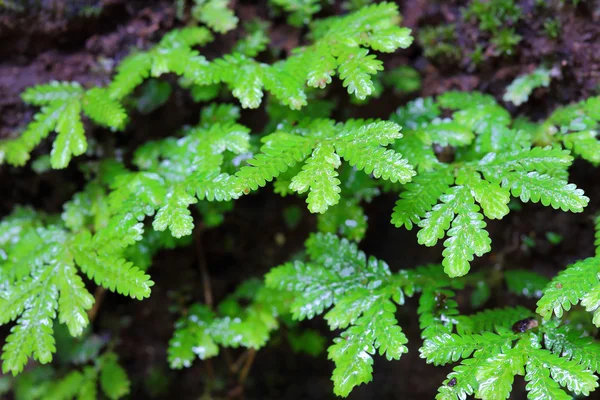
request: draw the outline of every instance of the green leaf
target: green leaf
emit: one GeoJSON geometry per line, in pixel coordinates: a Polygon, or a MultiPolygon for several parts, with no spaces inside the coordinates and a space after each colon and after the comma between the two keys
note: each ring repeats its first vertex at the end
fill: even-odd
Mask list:
{"type": "Polygon", "coordinates": [[[577,262],[559,273],[547,286],[542,297],[537,303],[537,307],[536,312],[548,319],[554,313],[557,317],[561,317],[564,310],[569,311],[571,306],[576,304],[595,288],[600,284],[600,261],[596,258],[589,258],[577,262]]]}
{"type": "Polygon", "coordinates": [[[159,231],[163,231],[168,228],[174,237],[178,238],[185,236],[190,235],[194,226],[192,217],[188,207],[191,204],[196,203],[196,199],[188,194],[181,186],[177,186],[167,195],[164,206],[159,209],[153,222],[153,228],[159,231]]]}
{"type": "Polygon", "coordinates": [[[58,289],[60,293],[58,304],[58,313],[60,322],[66,324],[72,336],[78,336],[82,334],[84,329],[89,323],[87,310],[91,309],[94,302],[94,298],[87,290],[81,278],[76,272],[75,268],[71,259],[67,256],[64,260],[64,263],[58,265],[58,269],[56,277],[58,289]]]}
{"type": "Polygon", "coordinates": [[[372,94],[375,88],[370,75],[374,75],[379,71],[383,70],[383,63],[376,59],[375,55],[369,55],[367,49],[347,48],[338,56],[338,62],[341,60],[339,67],[339,75],[343,82],[343,86],[346,87],[349,94],[353,94],[359,99],[363,100],[372,94]]]}
{"type": "Polygon", "coordinates": [[[360,318],[356,324],[343,333],[340,338],[336,338],[333,345],[328,349],[328,358],[334,361],[336,365],[332,378],[334,385],[334,394],[346,397],[354,387],[372,381],[372,367],[373,361],[372,356],[378,348],[381,355],[385,354],[389,360],[400,358],[402,354],[408,351],[405,345],[408,341],[394,319],[395,306],[389,301],[380,301],[370,308],[367,313],[360,318]]]}
{"type": "Polygon", "coordinates": [[[543,67],[540,67],[531,73],[521,76],[516,79],[506,88],[506,92],[503,97],[504,102],[511,102],[517,106],[522,104],[527,101],[534,89],[541,87],[548,87],[550,83],[550,70],[543,67]]]}
{"type": "Polygon", "coordinates": [[[199,21],[204,23],[217,33],[225,33],[237,27],[238,19],[234,14],[232,10],[228,8],[229,2],[228,0],[204,0],[197,3],[192,10],[192,15],[199,21]]]}
{"type": "Polygon", "coordinates": [[[300,173],[293,178],[289,188],[299,193],[303,193],[310,190],[307,200],[309,210],[314,213],[324,213],[329,207],[338,204],[340,197],[340,180],[337,178],[338,174],[335,169],[339,167],[341,163],[339,156],[335,154],[333,145],[321,145],[316,147],[300,173]]]}
{"type": "Polygon", "coordinates": [[[80,84],[76,82],[64,82],[52,81],[47,84],[33,86],[26,89],[21,96],[24,102],[34,105],[40,106],[55,103],[65,103],[77,98],[84,92],[80,84]]]}
{"type": "Polygon", "coordinates": [[[121,398],[130,393],[130,381],[124,369],[118,363],[116,354],[112,353],[107,353],[103,356],[100,377],[100,385],[104,393],[109,399],[114,400],[121,398]]]}
{"type": "Polygon", "coordinates": [[[391,221],[396,227],[405,226],[408,230],[412,229],[413,224],[419,224],[422,219],[432,208],[443,194],[448,191],[451,184],[454,183],[454,178],[448,170],[443,169],[427,173],[420,173],[410,182],[404,186],[404,191],[400,193],[400,198],[396,203],[393,212],[391,221]]]}
{"type": "Polygon", "coordinates": [[[150,293],[150,289],[154,284],[150,277],[136,267],[131,262],[109,255],[90,253],[89,249],[76,249],[74,255],[77,263],[85,274],[99,285],[103,286],[112,291],[135,298],[139,300],[149,297],[150,293]]]}
{"type": "Polygon", "coordinates": [[[579,189],[573,184],[569,184],[565,181],[553,177],[549,175],[543,175],[538,172],[534,172],[513,171],[505,175],[502,183],[502,187],[510,188],[512,195],[518,197],[524,202],[540,202],[545,206],[551,205],[555,209],[559,208],[565,211],[578,212],[582,212],[589,202],[589,198],[583,194],[583,190],[579,189]]]}
{"type": "Polygon", "coordinates": [[[66,106],[63,113],[58,118],[56,128],[58,134],[53,146],[51,154],[51,164],[53,168],[58,169],[65,168],[68,164],[73,156],[78,156],[84,153],[87,149],[87,142],[84,134],[84,130],[80,115],[81,109],[81,104],[79,100],[71,100],[66,106]]]}
{"type": "Polygon", "coordinates": [[[94,88],[87,91],[83,97],[82,101],[84,113],[98,124],[110,127],[119,130],[123,128],[127,119],[127,115],[121,104],[109,97],[109,93],[108,89],[94,88]]]}

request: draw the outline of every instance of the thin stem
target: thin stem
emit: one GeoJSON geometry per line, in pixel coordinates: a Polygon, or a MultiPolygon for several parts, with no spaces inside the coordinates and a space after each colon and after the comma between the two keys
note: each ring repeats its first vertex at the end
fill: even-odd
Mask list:
{"type": "Polygon", "coordinates": [[[203,225],[199,225],[196,231],[195,240],[195,245],[197,257],[198,265],[200,270],[202,282],[203,290],[203,294],[205,303],[211,310],[213,307],[213,298],[211,286],[210,276],[207,268],[206,261],[203,249],[202,238],[203,233],[204,229],[203,225]]]}
{"type": "Polygon", "coordinates": [[[95,299],[93,307],[88,311],[88,317],[91,324],[95,319],[100,308],[107,291],[107,289],[101,286],[98,286],[95,291],[94,296],[95,299]]]}
{"type": "Polygon", "coordinates": [[[255,349],[251,349],[250,348],[248,357],[244,366],[240,373],[239,378],[239,383],[243,385],[246,380],[252,366],[255,359],[256,354],[256,350],[255,349]]]}

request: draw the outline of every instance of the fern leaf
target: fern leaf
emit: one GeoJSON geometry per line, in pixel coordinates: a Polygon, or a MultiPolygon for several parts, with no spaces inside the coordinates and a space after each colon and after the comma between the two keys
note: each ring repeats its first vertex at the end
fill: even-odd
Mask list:
{"type": "Polygon", "coordinates": [[[572,397],[562,390],[560,388],[559,384],[550,378],[550,371],[543,366],[545,365],[535,358],[529,358],[526,365],[527,374],[525,375],[525,379],[527,382],[526,388],[528,392],[528,399],[533,400],[543,400],[547,399],[566,400],[572,399],[572,397]]]}
{"type": "Polygon", "coordinates": [[[214,319],[214,315],[208,308],[198,305],[194,305],[190,310],[189,315],[177,322],[175,333],[169,343],[168,352],[168,360],[171,368],[179,369],[185,367],[190,367],[193,360],[197,357],[202,360],[215,356],[219,353],[219,348],[207,331],[207,329],[214,319]]]}
{"type": "Polygon", "coordinates": [[[407,48],[412,44],[413,40],[410,29],[394,26],[389,28],[373,31],[369,36],[369,46],[374,50],[387,53],[393,52],[399,48],[407,48]]]}
{"type": "Polygon", "coordinates": [[[445,168],[428,173],[423,173],[419,174],[410,182],[404,186],[404,190],[400,195],[400,199],[397,201],[393,211],[391,223],[398,227],[404,226],[410,231],[414,224],[419,224],[421,220],[432,208],[443,194],[448,191],[449,187],[454,181],[453,177],[445,168]]]}
{"type": "Polygon", "coordinates": [[[127,117],[126,113],[121,104],[109,97],[108,89],[94,88],[87,91],[83,97],[82,101],[84,113],[98,124],[107,126],[119,130],[124,127],[127,117]]]}
{"type": "Polygon", "coordinates": [[[497,104],[495,100],[492,96],[478,92],[447,91],[436,98],[441,107],[453,110],[462,110],[475,107],[479,105],[492,106],[497,104]]]}
{"type": "Polygon", "coordinates": [[[404,346],[407,341],[399,326],[395,325],[396,321],[394,317],[395,306],[389,301],[379,301],[369,311],[358,320],[356,324],[343,333],[341,337],[334,340],[334,344],[328,350],[328,358],[334,361],[336,365],[332,377],[335,395],[346,397],[354,387],[372,380],[372,365],[373,361],[372,356],[378,347],[381,355],[385,354],[390,359],[399,359],[402,354],[409,350],[404,346]]]}
{"type": "Polygon", "coordinates": [[[83,375],[78,371],[72,371],[57,382],[53,384],[42,399],[45,400],[66,400],[75,398],[79,392],[84,379],[83,375]]]}
{"type": "Polygon", "coordinates": [[[150,72],[152,65],[152,55],[149,53],[135,53],[126,57],[117,68],[117,73],[108,87],[109,95],[111,99],[116,100],[122,99],[129,94],[147,78],[150,76],[150,72]]]}
{"type": "Polygon", "coordinates": [[[196,19],[210,27],[213,31],[220,33],[225,33],[237,27],[238,19],[234,14],[232,10],[228,8],[229,2],[228,0],[204,0],[196,3],[196,4],[192,10],[192,14],[196,19]]]}
{"type": "Polygon", "coordinates": [[[573,360],[585,368],[595,372],[600,372],[600,344],[591,337],[584,335],[579,331],[575,329],[570,329],[569,326],[563,326],[556,329],[549,329],[544,331],[544,341],[545,347],[553,353],[565,358],[573,360]]]}
{"type": "Polygon", "coordinates": [[[53,335],[52,321],[56,314],[58,291],[52,278],[48,276],[51,269],[46,269],[46,273],[37,278],[36,293],[31,295],[35,297],[28,305],[9,335],[3,348],[2,358],[3,362],[2,369],[4,373],[11,372],[14,376],[21,372],[30,356],[43,364],[50,362],[55,351],[55,343],[53,335]]]}
{"type": "Polygon", "coordinates": [[[100,374],[100,385],[105,395],[112,400],[117,400],[130,393],[130,381],[124,369],[119,365],[116,354],[112,353],[106,353],[102,358],[102,362],[100,374]]]}
{"type": "Polygon", "coordinates": [[[150,293],[150,288],[154,283],[150,277],[136,267],[130,262],[108,255],[94,254],[90,254],[88,249],[77,249],[75,252],[75,259],[81,270],[99,285],[103,286],[112,291],[135,298],[139,300],[149,297],[150,293]]]}
{"type": "Polygon", "coordinates": [[[64,103],[77,98],[84,92],[80,84],[76,82],[63,82],[54,81],[43,85],[37,85],[26,89],[21,96],[24,102],[34,105],[42,106],[51,104],[55,102],[60,103],[64,103]]]}
{"type": "Polygon", "coordinates": [[[576,394],[582,394],[586,396],[598,386],[597,382],[598,378],[590,371],[579,365],[574,361],[566,360],[544,349],[534,349],[529,356],[530,359],[534,359],[541,364],[549,367],[552,379],[576,394]]]}
{"type": "Polygon", "coordinates": [[[465,335],[447,334],[447,333],[432,337],[426,340],[420,350],[420,356],[428,361],[427,362],[436,365],[441,365],[457,361],[462,358],[468,358],[477,350],[485,348],[490,352],[492,347],[494,351],[498,351],[510,342],[510,337],[505,337],[487,332],[480,335],[465,335]]]}
{"type": "Polygon", "coordinates": [[[84,134],[84,130],[80,115],[81,109],[81,104],[79,100],[72,100],[66,105],[63,113],[58,118],[56,126],[56,130],[58,134],[53,146],[51,154],[51,164],[53,168],[58,169],[65,168],[73,156],[77,156],[83,154],[87,149],[87,142],[84,134]]]}
{"type": "Polygon", "coordinates": [[[82,334],[83,330],[89,323],[87,312],[92,306],[94,302],[93,296],[87,291],[82,280],[76,272],[71,260],[67,258],[63,264],[59,265],[56,277],[57,281],[57,286],[60,293],[60,297],[58,303],[58,309],[59,321],[66,324],[72,336],[78,336],[82,334]]]}
{"type": "Polygon", "coordinates": [[[469,129],[453,121],[435,121],[424,128],[424,129],[432,142],[440,145],[441,146],[462,146],[469,145],[475,137],[474,133],[469,129]]]}
{"type": "Polygon", "coordinates": [[[316,147],[300,173],[293,178],[289,188],[299,193],[303,193],[310,190],[307,200],[309,210],[314,213],[323,213],[330,207],[338,203],[340,198],[340,181],[337,177],[338,175],[335,169],[339,167],[341,163],[339,156],[335,154],[333,145],[321,145],[316,147]]]}
{"type": "Polygon", "coordinates": [[[564,146],[575,154],[588,161],[596,165],[600,163],[600,142],[597,137],[597,132],[594,130],[583,130],[585,131],[570,133],[563,136],[562,139],[564,146]]]}
{"type": "Polygon", "coordinates": [[[343,82],[343,86],[346,87],[349,94],[354,94],[358,99],[363,100],[372,94],[375,88],[370,76],[375,74],[379,71],[383,70],[383,63],[376,59],[375,55],[369,55],[367,49],[348,48],[338,56],[339,68],[339,75],[343,82]],[[339,61],[341,58],[342,62],[339,61]]]}
{"type": "Polygon", "coordinates": [[[428,246],[434,246],[438,240],[443,238],[451,223],[454,217],[456,208],[463,197],[464,187],[456,186],[451,188],[439,198],[443,202],[436,205],[429,211],[425,215],[424,219],[420,220],[418,225],[422,228],[417,235],[419,243],[428,246]]]}
{"type": "Polygon", "coordinates": [[[503,97],[504,102],[511,102],[515,105],[518,106],[526,102],[533,91],[539,87],[548,87],[550,83],[550,70],[540,67],[531,73],[521,76],[516,79],[506,88],[506,92],[503,97]]]}
{"type": "Polygon", "coordinates": [[[168,228],[174,237],[179,238],[185,236],[190,235],[194,226],[191,214],[188,208],[190,204],[196,203],[196,199],[189,195],[182,187],[178,186],[169,193],[166,198],[165,205],[159,209],[153,222],[153,228],[159,231],[163,231],[168,228]]]}
{"type": "Polygon", "coordinates": [[[600,280],[597,275],[600,274],[600,261],[596,258],[588,258],[577,262],[563,271],[548,284],[541,299],[537,303],[537,307],[536,312],[548,319],[554,313],[557,317],[561,317],[564,310],[569,311],[571,306],[576,304],[594,288],[599,285],[600,280]]]}
{"type": "Polygon", "coordinates": [[[203,172],[191,176],[195,185],[195,191],[198,199],[212,201],[226,201],[237,198],[241,195],[242,191],[240,187],[239,180],[235,177],[225,173],[221,174],[214,172],[201,173],[203,172]]]}
{"type": "Polygon", "coordinates": [[[98,374],[96,368],[89,366],[83,369],[83,375],[84,379],[79,391],[77,400],[94,400],[98,398],[97,389],[97,384],[98,374]]]}
{"type": "Polygon", "coordinates": [[[518,197],[524,202],[540,202],[545,206],[551,205],[555,209],[559,208],[565,211],[578,212],[582,212],[589,202],[589,198],[583,194],[583,190],[579,189],[573,184],[569,184],[565,181],[554,178],[549,175],[543,175],[535,171],[527,173],[520,171],[513,171],[505,175],[501,185],[510,189],[513,196],[518,197]]]}
{"type": "Polygon", "coordinates": [[[29,124],[26,129],[18,139],[12,141],[6,142],[6,153],[5,157],[8,163],[17,166],[23,166],[30,158],[29,153],[45,138],[54,130],[59,119],[65,109],[65,103],[56,102],[42,108],[41,111],[34,115],[34,121],[29,124]]]}
{"type": "Polygon", "coordinates": [[[262,139],[265,144],[261,148],[261,153],[246,162],[250,165],[241,168],[236,175],[242,184],[255,190],[259,187],[263,187],[275,177],[297,163],[305,159],[310,153],[312,146],[308,139],[290,134],[280,132],[267,136],[262,139]]]}
{"type": "Polygon", "coordinates": [[[475,375],[478,383],[478,387],[476,391],[477,397],[484,399],[507,399],[512,391],[512,386],[515,376],[522,367],[519,363],[519,357],[511,351],[504,353],[500,353],[487,359],[485,364],[481,365],[478,369],[475,375]]]}

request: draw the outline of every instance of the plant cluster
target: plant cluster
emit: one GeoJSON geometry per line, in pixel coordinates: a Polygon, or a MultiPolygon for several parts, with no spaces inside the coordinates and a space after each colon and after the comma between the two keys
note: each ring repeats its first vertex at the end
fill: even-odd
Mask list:
{"type": "MultiPolygon", "coordinates": [[[[397,109],[387,120],[349,118],[339,122],[330,117],[335,105],[322,94],[337,74],[347,93],[362,102],[387,87],[402,92],[415,91],[420,84],[415,70],[402,66],[377,78],[384,65],[371,51],[389,53],[412,44],[411,30],[400,27],[397,5],[385,2],[361,7],[346,15],[316,20],[311,24],[310,43],[296,49],[286,59],[267,63],[255,58],[268,47],[268,24],[258,21],[244,27],[248,35],[235,45],[233,52],[208,61],[197,49],[214,39],[211,31],[199,25],[168,32],[155,47],[126,56],[107,87],[85,88],[75,82],[52,82],[26,89],[22,100],[41,109],[18,137],[0,142],[0,161],[15,166],[25,166],[39,144],[56,131],[49,159],[52,168],[60,169],[77,163],[88,183],[65,204],[59,216],[19,206],[0,223],[0,324],[14,323],[2,351],[2,372],[20,375],[30,359],[47,365],[61,346],[61,330],[93,353],[71,353],[63,367],[40,378],[27,371],[14,384],[33,390],[27,379],[42,383],[45,391],[25,398],[95,398],[98,384],[107,397],[116,399],[128,394],[130,383],[110,343],[99,343],[88,331],[97,299],[89,291],[93,285],[140,300],[149,297],[154,284],[147,271],[157,250],[187,245],[194,229],[206,229],[219,224],[233,201],[271,183],[275,194],[305,196],[308,211],[317,214],[317,232],[309,235],[304,251],[267,273],[264,279],[247,280],[215,307],[206,300],[184,306],[168,347],[168,364],[175,369],[190,367],[194,361],[216,357],[226,348],[261,349],[273,335],[285,334],[292,348],[318,356],[325,340],[299,323],[322,315],[331,330],[343,330],[326,351],[335,366],[332,375],[334,393],[347,397],[356,386],[372,381],[375,353],[397,361],[408,351],[408,340],[395,316],[407,297],[418,296],[418,318],[422,338],[421,359],[436,365],[460,362],[440,386],[437,399],[503,399],[509,397],[516,374],[525,377],[529,399],[565,399],[595,391],[600,370],[600,344],[592,338],[600,324],[600,255],[576,262],[550,280],[527,270],[501,270],[500,282],[514,295],[537,299],[537,310],[513,307],[463,314],[460,293],[471,293],[471,309],[483,307],[497,282],[489,267],[471,271],[476,258],[491,252],[492,243],[485,219],[503,219],[520,200],[567,212],[581,213],[590,201],[569,179],[568,169],[576,157],[599,164],[600,96],[557,109],[544,121],[515,118],[491,96],[484,93],[449,91],[436,97],[418,98],[397,109]],[[85,135],[85,126],[92,123],[126,135],[131,106],[149,113],[166,101],[172,89],[158,78],[166,74],[174,74],[196,101],[205,102],[198,123],[164,138],[146,141],[128,157],[104,155],[85,135]],[[384,191],[398,194],[390,222],[399,228],[418,229],[417,242],[430,248],[442,240],[441,263],[394,271],[385,262],[360,251],[357,244],[365,235],[368,221],[362,205],[384,191]],[[269,119],[263,132],[255,134],[240,122],[240,108],[258,109],[266,95],[265,109],[269,119]]],[[[517,22],[521,11],[511,0],[473,1],[466,15],[477,19],[482,29],[501,35],[507,22],[517,22]]],[[[190,12],[199,22],[220,33],[231,30],[238,22],[224,0],[196,0],[190,12]]],[[[547,85],[546,69],[518,79],[507,89],[506,101],[521,104],[535,87],[547,85]]],[[[291,15],[291,23],[304,23],[319,11],[319,1],[272,1],[291,15]]]]}

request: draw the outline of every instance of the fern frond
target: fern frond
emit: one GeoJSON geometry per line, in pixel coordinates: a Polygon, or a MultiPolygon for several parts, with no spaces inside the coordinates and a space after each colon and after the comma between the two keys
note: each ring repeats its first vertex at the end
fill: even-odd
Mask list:
{"type": "Polygon", "coordinates": [[[65,103],[72,99],[76,99],[83,94],[83,89],[79,83],[75,82],[66,82],[52,81],[47,84],[37,85],[26,89],[21,96],[24,102],[32,105],[43,106],[58,102],[59,103],[65,103]]]}
{"type": "Polygon", "coordinates": [[[226,0],[196,0],[196,3],[192,10],[192,15],[199,21],[207,25],[214,31],[220,33],[225,33],[235,28],[239,20],[228,6],[230,1],[226,0]]]}
{"type": "Polygon", "coordinates": [[[527,101],[532,92],[539,87],[548,87],[550,83],[550,70],[540,67],[531,73],[519,77],[512,82],[506,89],[503,99],[506,102],[511,102],[517,106],[522,104],[527,101]]]}
{"type": "Polygon", "coordinates": [[[318,213],[323,213],[331,206],[337,204],[340,198],[340,181],[337,177],[338,175],[335,169],[339,167],[341,163],[339,156],[335,154],[333,145],[323,145],[315,148],[311,156],[304,166],[302,171],[291,180],[290,189],[300,193],[306,192],[310,187],[310,192],[307,199],[308,207],[311,212],[318,213]]]}
{"type": "Polygon", "coordinates": [[[83,109],[86,115],[99,125],[104,125],[119,130],[123,128],[126,122],[127,116],[121,104],[109,97],[109,93],[108,89],[94,88],[87,91],[83,97],[82,101],[83,109]]]}
{"type": "Polygon", "coordinates": [[[110,255],[96,254],[90,253],[88,249],[77,249],[75,252],[75,260],[85,274],[97,284],[105,287],[112,291],[141,300],[150,296],[150,289],[154,284],[150,277],[130,262],[110,255]]]}
{"type": "Polygon", "coordinates": [[[336,367],[333,372],[332,379],[334,383],[334,393],[345,398],[355,386],[372,381],[372,366],[373,360],[371,356],[379,350],[380,355],[386,355],[388,360],[398,359],[409,350],[406,347],[407,339],[396,322],[394,314],[396,308],[391,301],[379,301],[374,304],[354,325],[343,333],[340,338],[336,338],[333,345],[328,349],[328,358],[334,361],[336,367]]]}
{"type": "Polygon", "coordinates": [[[107,353],[102,356],[100,376],[100,385],[105,395],[112,400],[116,400],[130,393],[130,381],[124,369],[119,365],[116,353],[107,353]]]}

